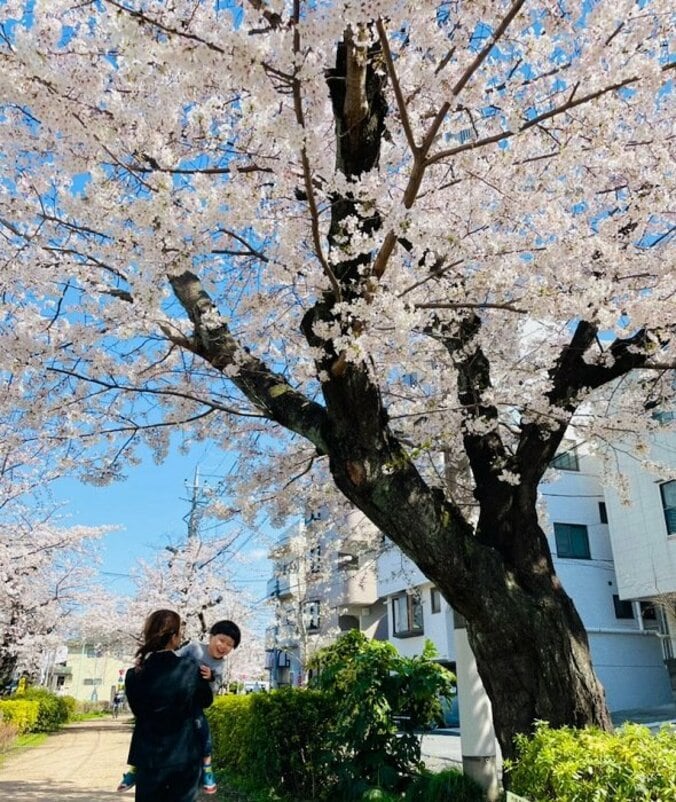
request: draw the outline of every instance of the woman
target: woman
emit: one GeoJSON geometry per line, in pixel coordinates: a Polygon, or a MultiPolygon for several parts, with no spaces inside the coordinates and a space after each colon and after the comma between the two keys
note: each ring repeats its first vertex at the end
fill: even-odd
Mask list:
{"type": "Polygon", "coordinates": [[[173,652],[180,644],[181,623],[178,614],[170,610],[157,610],[148,617],[144,626],[143,643],[136,653],[137,665],[126,673],[125,684],[127,701],[136,719],[129,752],[128,763],[136,767],[136,802],[194,802],[197,798],[201,772],[201,748],[194,721],[196,711],[210,705],[213,699],[209,683],[201,677],[198,664],[190,657],[179,657],[173,652]]]}

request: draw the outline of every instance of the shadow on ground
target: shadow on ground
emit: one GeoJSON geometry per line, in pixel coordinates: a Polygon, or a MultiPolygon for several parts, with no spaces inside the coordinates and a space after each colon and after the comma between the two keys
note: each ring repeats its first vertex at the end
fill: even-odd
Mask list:
{"type": "Polygon", "coordinates": [[[114,791],[84,790],[75,786],[69,787],[61,781],[57,786],[50,783],[41,781],[0,781],[0,799],[10,799],[14,802],[103,802],[116,799],[120,802],[121,795],[114,791]]]}

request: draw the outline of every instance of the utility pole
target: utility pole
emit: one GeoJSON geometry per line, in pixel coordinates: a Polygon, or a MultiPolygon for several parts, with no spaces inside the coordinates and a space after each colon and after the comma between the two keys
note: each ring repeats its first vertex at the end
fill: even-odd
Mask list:
{"type": "MultiPolygon", "coordinates": [[[[499,799],[499,787],[497,771],[496,743],[491,704],[479,675],[474,655],[469,644],[465,619],[453,609],[454,635],[460,726],[460,732],[463,772],[479,783],[486,793],[486,799],[490,802],[499,799]]],[[[446,483],[451,496],[457,498],[463,494],[463,485],[469,485],[469,465],[465,455],[455,459],[448,451],[444,451],[444,466],[446,483]]]]}
{"type": "Polygon", "coordinates": [[[196,466],[192,484],[190,486],[187,479],[185,482],[186,489],[190,492],[190,498],[186,499],[190,505],[188,513],[183,517],[183,521],[187,524],[188,540],[195,538],[199,531],[199,526],[204,513],[204,507],[207,502],[206,498],[208,494],[208,486],[206,482],[200,487],[199,469],[196,466]]]}

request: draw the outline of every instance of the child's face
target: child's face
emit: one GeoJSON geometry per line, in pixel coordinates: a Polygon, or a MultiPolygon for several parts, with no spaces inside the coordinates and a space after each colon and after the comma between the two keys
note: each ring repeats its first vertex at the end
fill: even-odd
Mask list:
{"type": "Polygon", "coordinates": [[[208,644],[208,651],[212,658],[217,659],[222,659],[230,653],[235,647],[235,643],[233,638],[227,635],[221,634],[211,635],[208,644]]]}

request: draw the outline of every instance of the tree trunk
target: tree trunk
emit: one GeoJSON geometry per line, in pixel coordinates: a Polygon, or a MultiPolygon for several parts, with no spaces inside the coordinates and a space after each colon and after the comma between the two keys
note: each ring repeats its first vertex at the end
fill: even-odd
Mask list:
{"type": "Polygon", "coordinates": [[[574,605],[555,573],[546,537],[537,523],[534,488],[524,485],[509,487],[502,500],[494,497],[483,502],[477,530],[470,527],[441,493],[421,488],[415,474],[401,470],[394,476],[378,472],[372,455],[378,451],[370,448],[370,459],[359,460],[359,453],[369,443],[363,416],[358,443],[339,428],[343,449],[349,439],[351,457],[343,462],[330,459],[336,485],[435,583],[448,603],[467,620],[468,635],[486,691],[492,703],[496,734],[504,757],[513,757],[515,734],[531,732],[535,720],[546,720],[554,727],[596,725],[609,731],[612,727],[603,690],[593,670],[586,632],[574,605]]]}
{"type": "Polygon", "coordinates": [[[16,656],[8,652],[5,647],[4,649],[0,650],[0,690],[6,687],[10,682],[14,674],[16,668],[17,660],[16,656]]]}

